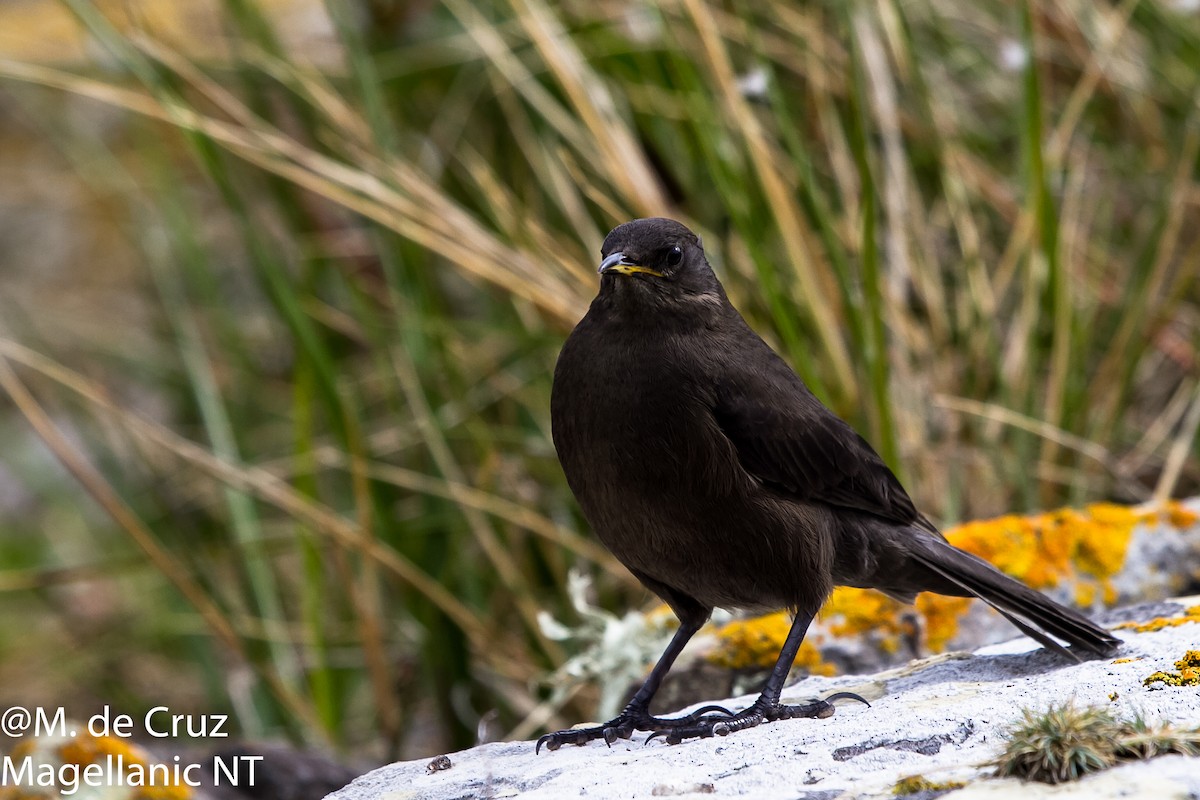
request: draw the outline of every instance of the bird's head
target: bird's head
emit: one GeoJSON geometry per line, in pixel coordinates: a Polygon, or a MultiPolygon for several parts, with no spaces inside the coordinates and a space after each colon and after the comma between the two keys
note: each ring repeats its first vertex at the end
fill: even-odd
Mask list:
{"type": "Polygon", "coordinates": [[[724,292],[705,256],[699,237],[685,226],[673,220],[664,218],[635,219],[614,228],[605,238],[601,251],[601,294],[610,293],[624,302],[651,303],[661,306],[697,302],[719,305],[724,299],[724,292]]]}

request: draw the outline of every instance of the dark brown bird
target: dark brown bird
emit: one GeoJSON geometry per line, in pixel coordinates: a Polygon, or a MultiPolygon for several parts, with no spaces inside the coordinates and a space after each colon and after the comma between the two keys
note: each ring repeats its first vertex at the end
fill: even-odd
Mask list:
{"type": "Polygon", "coordinates": [[[779,704],[781,689],[810,622],[835,585],[874,588],[908,603],[921,591],[979,597],[1044,646],[1076,658],[1058,639],[1096,656],[1112,655],[1120,641],[1075,611],[1063,607],[949,543],[915,507],[902,485],[869,444],[817,400],[793,370],[752,330],[731,303],[707,261],[698,237],[679,222],[658,218],[629,221],[610,232],[602,245],[600,293],[562,348],[555,372],[551,405],[554,443],[570,486],[597,536],[646,587],[666,601],[681,621],[679,629],[640,690],[617,718],[599,727],[550,733],[538,741],[551,749],[601,738],[608,742],[644,729],[671,741],[727,733],[781,718],[830,716],[836,696],[798,707],[779,704]],[[651,717],[649,703],[676,657],[716,608],[793,609],[796,618],[758,701],[737,715],[713,706],[676,720],[651,717]]]}

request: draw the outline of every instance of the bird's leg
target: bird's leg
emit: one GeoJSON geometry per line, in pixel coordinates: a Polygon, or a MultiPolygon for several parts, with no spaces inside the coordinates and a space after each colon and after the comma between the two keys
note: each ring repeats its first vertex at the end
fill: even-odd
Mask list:
{"type": "Polygon", "coordinates": [[[803,717],[810,718],[826,718],[834,714],[833,701],[841,699],[855,699],[869,706],[866,700],[855,694],[847,692],[836,693],[824,699],[801,705],[786,705],[779,702],[783,686],[812,619],[812,613],[795,618],[776,662],[757,700],[749,708],[727,718],[702,718],[688,725],[663,727],[654,731],[647,741],[661,736],[671,745],[693,737],[707,738],[716,735],[722,736],[766,722],[803,717]]]}
{"type": "Polygon", "coordinates": [[[705,622],[707,614],[681,616],[680,626],[646,680],[623,710],[615,719],[596,727],[564,730],[542,736],[537,742],[535,753],[545,744],[551,752],[566,744],[580,745],[601,738],[610,746],[618,738],[629,738],[634,730],[668,730],[677,726],[690,727],[702,721],[705,713],[716,712],[732,718],[732,712],[717,706],[707,706],[685,717],[674,719],[664,719],[651,716],[649,709],[650,703],[672,665],[686,644],[705,622]]]}

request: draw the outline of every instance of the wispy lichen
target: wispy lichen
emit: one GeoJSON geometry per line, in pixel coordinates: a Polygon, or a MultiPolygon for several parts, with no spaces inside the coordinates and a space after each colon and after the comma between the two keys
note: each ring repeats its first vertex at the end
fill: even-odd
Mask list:
{"type": "Polygon", "coordinates": [[[548,678],[556,702],[561,701],[579,684],[598,683],[601,693],[597,714],[606,719],[615,715],[624,701],[629,686],[644,679],[647,668],[661,653],[678,622],[665,606],[648,614],[632,610],[619,617],[593,604],[589,598],[590,580],[584,573],[573,571],[568,575],[568,592],[580,622],[571,628],[544,612],[538,614],[538,621],[544,635],[553,640],[570,642],[579,650],[548,678]]]}

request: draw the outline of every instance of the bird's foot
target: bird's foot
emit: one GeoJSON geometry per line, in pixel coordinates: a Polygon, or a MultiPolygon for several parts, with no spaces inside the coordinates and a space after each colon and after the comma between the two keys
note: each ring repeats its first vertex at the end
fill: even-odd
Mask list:
{"type": "Polygon", "coordinates": [[[689,738],[708,738],[714,736],[723,736],[764,723],[783,719],[806,718],[827,718],[835,713],[834,701],[852,699],[870,705],[865,699],[856,694],[848,692],[838,692],[824,699],[802,705],[788,705],[766,701],[761,697],[751,706],[737,714],[726,718],[706,717],[696,720],[692,725],[680,725],[657,729],[646,739],[647,743],[656,738],[662,738],[669,744],[677,744],[689,738]]]}
{"type": "Polygon", "coordinates": [[[544,744],[551,752],[566,744],[581,745],[602,738],[610,747],[618,738],[629,739],[635,730],[663,733],[679,728],[689,729],[707,722],[735,718],[734,713],[720,706],[710,705],[699,709],[686,716],[677,718],[662,718],[651,716],[647,711],[627,708],[616,718],[602,725],[588,728],[569,729],[547,734],[541,737],[536,744],[535,754],[544,744]]]}

